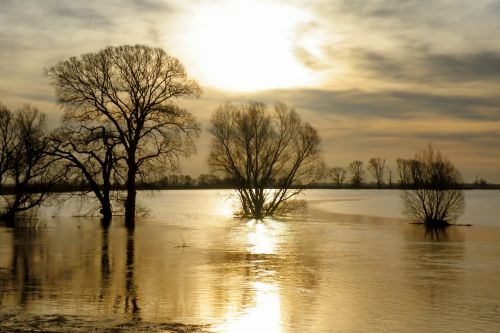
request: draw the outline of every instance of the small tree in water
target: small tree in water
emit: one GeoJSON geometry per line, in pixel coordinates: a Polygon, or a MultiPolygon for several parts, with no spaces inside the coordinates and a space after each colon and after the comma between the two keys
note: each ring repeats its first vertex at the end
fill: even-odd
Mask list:
{"type": "Polygon", "coordinates": [[[324,166],[320,158],[320,139],[316,130],[311,125],[302,122],[296,112],[284,104],[277,102],[272,112],[268,111],[265,105],[261,103],[250,103],[242,106],[226,104],[219,107],[211,119],[212,126],[211,131],[213,137],[209,159],[209,165],[215,171],[235,180],[235,185],[242,209],[242,215],[257,218],[279,214],[291,207],[285,203],[303,190],[303,186],[322,178],[324,173],[324,166]]]}
{"type": "Polygon", "coordinates": [[[462,179],[460,173],[452,163],[438,151],[433,149],[430,144],[427,149],[417,154],[414,159],[398,159],[397,164],[403,190],[402,195],[406,213],[412,221],[419,223],[424,223],[428,226],[433,227],[444,227],[455,221],[463,212],[465,205],[464,197],[461,187],[462,179]]]}

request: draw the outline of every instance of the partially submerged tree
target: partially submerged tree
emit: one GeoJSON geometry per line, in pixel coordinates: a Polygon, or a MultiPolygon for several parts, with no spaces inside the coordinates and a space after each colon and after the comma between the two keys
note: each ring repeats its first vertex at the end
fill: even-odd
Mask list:
{"type": "Polygon", "coordinates": [[[443,156],[439,151],[435,150],[430,144],[427,149],[415,155],[414,159],[398,159],[397,162],[403,190],[402,195],[406,213],[412,221],[419,223],[423,223],[431,227],[444,227],[455,221],[463,212],[465,205],[464,196],[461,189],[462,179],[460,173],[448,158],[443,156]]]}
{"type": "Polygon", "coordinates": [[[374,157],[376,158],[370,158],[367,169],[376,181],[378,186],[376,187],[381,188],[384,183],[385,169],[385,163],[386,163],[385,159],[383,159],[379,157],[374,157]]]}
{"type": "Polygon", "coordinates": [[[358,187],[362,184],[364,175],[363,165],[363,161],[356,160],[351,163],[348,167],[349,171],[351,174],[351,184],[356,187],[358,187]]]}
{"type": "Polygon", "coordinates": [[[111,130],[110,127],[105,125],[73,123],[65,119],[63,126],[54,131],[51,137],[51,154],[59,159],[64,168],[67,180],[74,182],[86,183],[100,204],[100,212],[103,218],[103,222],[108,223],[113,215],[112,202],[112,185],[117,183],[116,178],[118,174],[117,170],[120,164],[117,156],[117,152],[119,141],[117,133],[111,130]]]}
{"type": "Polygon", "coordinates": [[[302,191],[303,186],[320,179],[324,176],[324,166],[320,158],[320,139],[316,130],[311,125],[302,122],[295,111],[282,103],[276,103],[271,113],[263,103],[249,103],[245,105],[224,104],[217,109],[211,120],[212,125],[211,132],[213,136],[208,163],[212,170],[234,180],[236,190],[242,207],[242,215],[257,218],[283,213],[289,206],[285,203],[302,191]]]}
{"type": "Polygon", "coordinates": [[[0,209],[0,219],[12,222],[17,215],[40,205],[47,197],[51,186],[59,179],[60,175],[52,169],[54,160],[48,154],[48,140],[46,126],[46,117],[36,108],[26,105],[14,114],[5,108],[2,109],[2,120],[6,121],[0,128],[0,133],[2,146],[0,156],[7,156],[7,161],[2,163],[2,183],[0,209]]]}
{"type": "Polygon", "coordinates": [[[136,208],[136,182],[138,177],[143,176],[152,168],[156,168],[155,172],[176,166],[179,156],[186,156],[194,151],[193,139],[199,135],[199,127],[193,116],[175,103],[179,98],[190,97],[197,97],[202,93],[199,85],[194,81],[188,80],[184,67],[177,59],[168,55],[164,50],[141,45],[108,47],[96,53],[85,54],[78,58],[72,57],[55,65],[46,71],[55,89],[58,103],[65,107],[66,115],[76,121],[93,122],[108,121],[116,132],[123,147],[124,157],[127,168],[126,183],[127,196],[125,204],[125,219],[128,226],[133,227],[136,208]]]}
{"type": "Polygon", "coordinates": [[[342,186],[345,181],[347,175],[347,171],[345,168],[341,167],[334,167],[331,169],[331,173],[333,180],[333,181],[338,187],[342,186]]]}

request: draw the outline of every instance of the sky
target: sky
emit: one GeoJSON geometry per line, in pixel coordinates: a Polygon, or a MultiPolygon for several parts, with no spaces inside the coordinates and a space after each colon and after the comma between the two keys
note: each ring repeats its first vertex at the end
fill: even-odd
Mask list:
{"type": "Polygon", "coordinates": [[[198,81],[204,92],[200,99],[180,102],[200,120],[204,130],[198,142],[198,154],[183,162],[181,172],[196,175],[207,172],[206,162],[210,138],[208,132],[210,116],[220,103],[262,101],[271,105],[278,100],[295,107],[302,119],[317,128],[322,139],[323,157],[328,166],[347,166],[353,159],[367,162],[370,157],[383,157],[395,174],[395,158],[408,158],[431,143],[453,161],[468,182],[480,177],[500,184],[500,40],[500,1],[484,0],[348,0],[289,1],[149,0],[66,1],[58,0],[2,0],[0,11],[0,101],[14,110],[27,103],[37,106],[49,116],[51,126],[56,126],[64,111],[55,104],[55,94],[42,70],[70,57],[97,51],[109,45],[143,44],[162,48],[184,64],[190,78],[198,81]]]}

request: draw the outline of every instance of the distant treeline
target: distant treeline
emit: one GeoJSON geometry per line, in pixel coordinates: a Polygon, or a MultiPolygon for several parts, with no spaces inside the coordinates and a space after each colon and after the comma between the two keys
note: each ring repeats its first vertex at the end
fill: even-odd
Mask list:
{"type": "MultiPolygon", "coordinates": [[[[391,168],[386,165],[386,159],[379,157],[373,157],[368,160],[367,166],[365,172],[364,163],[360,160],[356,160],[350,163],[347,168],[337,166],[330,169],[327,175],[324,183],[319,184],[312,186],[315,188],[336,188],[351,189],[355,188],[366,189],[376,188],[383,189],[400,189],[405,187],[402,185],[404,176],[408,163],[412,164],[418,161],[414,159],[406,159],[398,158],[396,161],[397,168],[395,173],[391,168]]],[[[491,184],[482,178],[478,178],[472,183],[457,182],[456,187],[463,189],[500,189],[500,184],[491,184]]]]}
{"type": "MultiPolygon", "coordinates": [[[[215,175],[207,174],[203,174],[198,177],[193,177],[189,175],[169,175],[156,182],[140,183],[137,184],[139,190],[201,189],[233,189],[235,185],[235,180],[227,178],[223,179],[215,175]]],[[[404,187],[400,183],[384,184],[380,186],[376,183],[363,183],[359,185],[355,185],[348,183],[339,185],[332,182],[323,182],[305,185],[296,184],[291,186],[293,188],[319,189],[403,189],[404,187]]],[[[90,184],[83,182],[76,183],[64,182],[52,185],[51,192],[55,193],[62,192],[72,192],[91,191],[90,184]]],[[[458,185],[458,188],[465,190],[481,189],[500,190],[500,184],[493,184],[480,180],[473,183],[466,183],[458,185]]],[[[33,184],[28,187],[27,192],[36,193],[44,189],[43,185],[33,184]]],[[[6,184],[2,188],[5,194],[14,193],[14,186],[6,184]]],[[[111,190],[126,190],[125,185],[113,185],[111,190]]]]}

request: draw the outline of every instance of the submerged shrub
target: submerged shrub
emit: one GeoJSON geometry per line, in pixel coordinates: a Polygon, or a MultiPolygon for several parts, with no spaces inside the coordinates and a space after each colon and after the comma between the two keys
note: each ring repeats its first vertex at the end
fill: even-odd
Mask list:
{"type": "Polygon", "coordinates": [[[456,221],[459,216],[463,213],[465,205],[464,195],[461,188],[462,180],[460,173],[450,160],[443,156],[439,151],[435,150],[430,144],[427,149],[415,155],[414,159],[398,159],[397,161],[402,187],[402,198],[404,203],[405,211],[410,220],[419,223],[423,223],[429,226],[437,227],[446,226],[456,221]]]}

